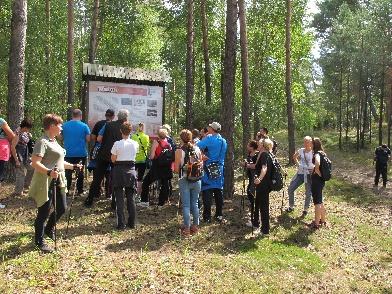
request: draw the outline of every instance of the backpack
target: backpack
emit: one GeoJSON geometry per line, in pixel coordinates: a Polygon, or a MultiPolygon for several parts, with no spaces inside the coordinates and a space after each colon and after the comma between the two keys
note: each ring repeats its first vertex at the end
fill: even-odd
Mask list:
{"type": "Polygon", "coordinates": [[[190,148],[186,148],[185,153],[183,169],[186,175],[186,179],[191,182],[195,182],[199,181],[202,177],[204,172],[203,167],[203,162],[201,158],[197,154],[194,147],[190,148]]]}
{"type": "Polygon", "coordinates": [[[278,160],[277,159],[273,154],[269,153],[270,158],[273,166],[271,174],[271,190],[274,191],[279,191],[283,188],[284,184],[284,182],[282,170],[281,166],[278,160]]]}
{"type": "Polygon", "coordinates": [[[156,163],[158,167],[167,167],[171,166],[172,163],[174,158],[172,149],[169,143],[165,146],[162,146],[159,140],[158,144],[161,146],[162,150],[158,157],[155,160],[156,163]]]}
{"type": "Polygon", "coordinates": [[[324,181],[327,181],[331,179],[332,171],[332,163],[331,161],[324,152],[318,152],[320,156],[320,169],[321,175],[324,181]]]}

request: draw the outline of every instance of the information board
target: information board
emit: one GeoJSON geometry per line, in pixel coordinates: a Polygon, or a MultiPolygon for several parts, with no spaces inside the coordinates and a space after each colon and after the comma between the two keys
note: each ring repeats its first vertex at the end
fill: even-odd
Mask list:
{"type": "Polygon", "coordinates": [[[164,88],[159,86],[153,86],[130,84],[95,81],[89,81],[88,86],[88,123],[91,129],[97,121],[105,119],[105,113],[108,108],[113,109],[117,113],[121,109],[126,109],[130,112],[129,120],[135,128],[142,121],[145,125],[145,133],[152,137],[156,136],[157,131],[163,122],[163,94],[164,88]]]}

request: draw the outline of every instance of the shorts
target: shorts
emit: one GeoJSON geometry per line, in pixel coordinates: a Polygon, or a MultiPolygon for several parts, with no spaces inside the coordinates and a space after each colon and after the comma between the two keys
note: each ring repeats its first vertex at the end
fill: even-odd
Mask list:
{"type": "Polygon", "coordinates": [[[312,174],[311,190],[312,194],[313,201],[314,205],[322,204],[323,202],[323,189],[325,185],[325,181],[318,175],[316,174],[312,174]]]}
{"type": "Polygon", "coordinates": [[[6,139],[0,139],[0,160],[4,161],[8,161],[10,158],[10,144],[8,140],[6,139]]]}

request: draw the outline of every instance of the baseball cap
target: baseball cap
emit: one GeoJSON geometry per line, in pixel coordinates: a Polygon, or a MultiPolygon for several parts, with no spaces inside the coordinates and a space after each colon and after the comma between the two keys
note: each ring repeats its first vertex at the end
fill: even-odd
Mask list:
{"type": "Polygon", "coordinates": [[[217,122],[211,122],[213,123],[209,124],[209,128],[210,127],[216,131],[220,131],[221,129],[221,125],[217,122]]]}
{"type": "Polygon", "coordinates": [[[105,115],[106,116],[107,116],[111,117],[115,115],[115,113],[113,109],[107,109],[105,115]]]}

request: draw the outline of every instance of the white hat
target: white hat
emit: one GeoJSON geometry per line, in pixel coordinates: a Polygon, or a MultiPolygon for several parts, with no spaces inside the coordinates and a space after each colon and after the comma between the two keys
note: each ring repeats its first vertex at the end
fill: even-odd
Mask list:
{"type": "Polygon", "coordinates": [[[217,131],[220,131],[221,129],[221,125],[217,122],[211,122],[213,123],[209,124],[209,128],[210,126],[213,130],[217,131]]]}

